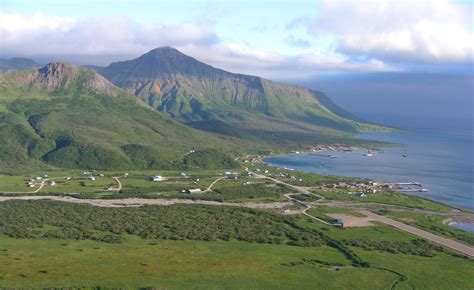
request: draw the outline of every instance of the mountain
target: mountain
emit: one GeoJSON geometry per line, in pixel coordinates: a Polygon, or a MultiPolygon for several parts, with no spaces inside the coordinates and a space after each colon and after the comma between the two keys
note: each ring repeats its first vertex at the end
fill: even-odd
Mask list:
{"type": "Polygon", "coordinates": [[[222,168],[235,166],[235,161],[227,154],[246,150],[255,144],[229,137],[215,135],[188,127],[164,114],[152,109],[134,96],[117,87],[95,71],[63,63],[55,62],[38,69],[14,71],[0,74],[0,170],[10,172],[53,167],[69,168],[112,169],[197,167],[208,168],[217,167],[222,168]],[[195,153],[189,154],[192,149],[195,153]]]}
{"type": "Polygon", "coordinates": [[[9,59],[0,59],[0,72],[3,72],[15,70],[26,69],[37,68],[41,66],[41,65],[30,59],[26,58],[11,58],[9,59]]]}
{"type": "Polygon", "coordinates": [[[152,50],[133,60],[112,63],[107,67],[95,69],[113,83],[133,94],[153,108],[193,127],[213,132],[250,139],[261,138],[277,140],[294,140],[295,138],[307,143],[315,143],[331,136],[345,136],[349,133],[385,130],[387,129],[363,122],[337,106],[323,93],[292,85],[279,83],[253,76],[231,73],[205,64],[170,47],[163,47],[152,50]]]}

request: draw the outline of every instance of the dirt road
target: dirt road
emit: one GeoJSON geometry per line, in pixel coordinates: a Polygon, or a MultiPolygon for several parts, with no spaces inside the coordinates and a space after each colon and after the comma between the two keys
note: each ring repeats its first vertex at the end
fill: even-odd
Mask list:
{"type": "Polygon", "coordinates": [[[256,172],[249,172],[252,174],[257,178],[263,179],[267,179],[272,181],[278,184],[280,184],[293,188],[297,191],[303,194],[309,195],[313,195],[319,197],[321,201],[322,199],[323,201],[324,197],[319,195],[312,192],[306,187],[298,186],[287,183],[271,177],[265,175],[254,173],[256,172]]]}
{"type": "Polygon", "coordinates": [[[390,225],[404,231],[418,236],[431,241],[442,245],[462,253],[472,257],[474,257],[474,248],[456,241],[436,235],[420,229],[391,219],[371,212],[366,210],[361,210],[360,212],[370,218],[370,220],[377,221],[390,225]]]}
{"type": "Polygon", "coordinates": [[[113,177],[113,179],[117,182],[118,186],[118,188],[112,188],[109,190],[114,191],[120,191],[122,188],[122,184],[119,178],[121,177],[113,177]]]}
{"type": "Polygon", "coordinates": [[[218,178],[211,183],[206,190],[202,191],[205,192],[210,192],[212,191],[212,187],[219,181],[225,178],[226,177],[220,177],[218,178]]]}

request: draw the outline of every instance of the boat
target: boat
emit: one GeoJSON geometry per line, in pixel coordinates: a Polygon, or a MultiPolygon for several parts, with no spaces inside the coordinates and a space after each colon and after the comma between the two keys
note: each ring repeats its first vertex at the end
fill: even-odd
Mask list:
{"type": "Polygon", "coordinates": [[[429,190],[424,188],[417,190],[420,192],[429,192],[429,190]]]}
{"type": "Polygon", "coordinates": [[[339,156],[331,155],[330,158],[333,159],[339,158],[339,156]]]}
{"type": "Polygon", "coordinates": [[[406,154],[402,154],[402,157],[407,157],[409,155],[406,154]]]}

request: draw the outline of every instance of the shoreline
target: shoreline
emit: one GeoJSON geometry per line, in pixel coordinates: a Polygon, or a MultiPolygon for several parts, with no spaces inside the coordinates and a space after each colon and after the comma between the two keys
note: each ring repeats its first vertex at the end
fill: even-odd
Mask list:
{"type": "MultiPolygon", "coordinates": [[[[410,194],[409,192],[405,192],[401,190],[402,193],[409,195],[413,195],[419,198],[421,198],[429,201],[448,206],[456,210],[466,211],[474,213],[474,211],[470,209],[461,207],[454,205],[449,204],[438,200],[427,197],[414,194],[410,194]]],[[[361,177],[351,176],[332,174],[324,174],[316,172],[310,171],[300,170],[302,169],[291,168],[286,166],[282,169],[287,169],[299,171],[306,173],[310,173],[322,175],[327,176],[346,177],[353,178],[368,179],[373,180],[373,178],[367,177],[361,177]]],[[[294,156],[301,155],[299,156],[307,155],[311,154],[288,154],[284,155],[269,155],[260,157],[261,162],[269,166],[277,168],[281,168],[281,165],[278,165],[267,162],[264,160],[273,157],[281,157],[294,156]]],[[[375,181],[382,181],[388,183],[397,183],[395,182],[380,179],[376,179],[375,181]]],[[[323,151],[319,152],[316,153],[325,152],[323,151]]]]}
{"type": "MultiPolygon", "coordinates": [[[[287,154],[277,155],[271,155],[261,156],[260,161],[265,164],[272,167],[277,168],[285,168],[302,172],[309,173],[324,175],[336,176],[355,177],[355,176],[344,175],[334,174],[323,174],[318,172],[301,169],[294,168],[290,166],[281,164],[276,164],[268,162],[267,159],[275,157],[291,157],[309,155],[316,155],[327,152],[349,152],[345,150],[333,150],[329,149],[332,145],[323,145],[328,147],[324,150],[315,150],[307,151],[291,152],[287,154]]],[[[474,222],[454,219],[449,219],[443,222],[443,223],[451,227],[469,232],[474,233],[474,222]]],[[[404,194],[417,196],[416,197],[440,204],[448,206],[454,210],[458,210],[460,211],[474,213],[471,209],[443,202],[436,199],[408,192],[400,191],[404,194]]],[[[367,149],[360,146],[352,146],[346,145],[353,150],[362,150],[367,149]]],[[[384,179],[375,179],[370,177],[356,177],[359,178],[363,178],[380,181],[378,180],[382,180],[385,182],[393,183],[384,179]]],[[[372,149],[373,151],[378,150],[376,149],[372,149]]],[[[326,157],[331,158],[331,155],[326,157]]]]}

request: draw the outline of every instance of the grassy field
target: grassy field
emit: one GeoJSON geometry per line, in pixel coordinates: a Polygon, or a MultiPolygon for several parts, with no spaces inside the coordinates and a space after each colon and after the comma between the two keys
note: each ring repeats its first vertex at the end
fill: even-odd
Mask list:
{"type": "Polygon", "coordinates": [[[129,235],[123,244],[109,244],[90,241],[46,240],[29,240],[0,237],[0,262],[3,266],[0,271],[0,287],[65,287],[69,286],[86,287],[96,286],[119,287],[160,287],[164,288],[233,289],[251,288],[306,289],[322,288],[326,289],[385,288],[396,278],[394,274],[377,269],[349,268],[335,271],[324,265],[308,265],[304,264],[290,267],[282,264],[309,259],[317,259],[332,263],[349,265],[344,255],[329,247],[311,248],[268,245],[232,241],[223,242],[143,240],[129,235]]]}
{"type": "Polygon", "coordinates": [[[262,163],[253,164],[249,163],[243,163],[243,166],[249,168],[249,170],[259,173],[265,174],[279,179],[280,180],[293,185],[304,186],[310,187],[319,186],[323,184],[330,184],[335,183],[344,182],[348,183],[356,181],[365,181],[365,179],[356,178],[350,177],[344,177],[324,175],[293,170],[283,169],[285,168],[279,168],[262,163]]]}
{"type": "Polygon", "coordinates": [[[244,177],[237,180],[223,180],[216,184],[213,189],[218,194],[218,198],[224,201],[247,202],[247,201],[258,202],[271,202],[284,201],[288,200],[283,196],[286,193],[294,192],[294,190],[286,186],[276,185],[272,181],[264,180],[256,180],[253,178],[244,177]]]}
{"type": "Polygon", "coordinates": [[[448,238],[456,239],[462,242],[467,244],[474,245],[474,234],[469,232],[464,231],[445,224],[446,217],[442,216],[421,214],[417,213],[406,212],[388,211],[381,211],[382,214],[400,221],[423,229],[438,235],[444,236],[448,238]]]}
{"type": "Polygon", "coordinates": [[[306,212],[311,215],[327,221],[330,222],[335,222],[335,219],[326,215],[327,214],[338,213],[345,214],[349,214],[358,217],[362,217],[363,215],[359,212],[348,209],[342,208],[338,208],[327,206],[319,205],[316,207],[314,207],[310,209],[310,210],[306,212]]]}
{"type": "MultiPolygon", "coordinates": [[[[353,249],[360,256],[371,264],[372,268],[359,268],[351,267],[349,262],[342,253],[331,247],[301,247],[252,243],[233,241],[177,241],[144,239],[126,235],[122,244],[111,244],[92,241],[81,241],[56,239],[40,240],[16,239],[0,236],[0,287],[91,287],[96,286],[119,287],[156,287],[176,289],[188,288],[199,289],[316,289],[388,289],[393,282],[401,278],[391,270],[407,277],[405,281],[398,283],[396,289],[470,289],[474,284],[474,279],[471,274],[474,269],[472,260],[460,259],[441,253],[432,258],[353,249]],[[340,270],[331,269],[331,264],[343,266],[340,270]]],[[[387,227],[348,229],[343,233],[355,237],[370,237],[383,240],[392,239],[405,240],[411,237],[387,227]]]]}
{"type": "Polygon", "coordinates": [[[48,179],[56,182],[56,186],[51,186],[47,184],[36,194],[53,194],[51,195],[74,193],[79,193],[87,197],[98,198],[104,195],[109,196],[113,193],[108,188],[117,188],[119,184],[111,177],[119,176],[123,189],[121,197],[141,195],[149,195],[150,197],[179,195],[180,190],[187,188],[200,188],[205,189],[217,178],[223,173],[217,170],[189,171],[160,171],[154,170],[132,171],[128,171],[129,175],[124,177],[125,171],[118,172],[97,172],[84,174],[85,171],[57,170],[53,171],[49,171],[37,172],[21,175],[0,175],[0,192],[16,192],[33,193],[38,187],[41,181],[36,181],[36,187],[32,188],[27,187],[27,181],[46,174],[48,179]],[[151,181],[150,177],[159,174],[167,178],[167,181],[157,182],[151,181]],[[94,182],[88,178],[92,175],[98,177],[94,182]],[[70,180],[64,179],[71,176],[70,180]],[[184,177],[181,173],[185,173],[184,177]],[[101,174],[105,176],[98,176],[101,174]]]}
{"type": "MultiPolygon", "coordinates": [[[[16,201],[1,203],[0,242],[0,287],[89,287],[93,286],[219,289],[261,288],[266,289],[387,289],[397,281],[396,289],[468,289],[474,287],[474,260],[454,256],[450,251],[433,248],[430,256],[422,256],[418,252],[392,253],[384,249],[370,251],[358,246],[344,246],[346,241],[370,241],[404,246],[410,245],[416,237],[385,225],[363,228],[344,229],[320,224],[303,217],[287,217],[266,212],[228,207],[192,206],[156,206],[137,208],[104,208],[47,201],[35,202],[16,201]],[[261,240],[272,236],[281,238],[261,240]]],[[[323,212],[331,212],[333,208],[324,208],[323,212]]]]}
{"type": "Polygon", "coordinates": [[[452,210],[453,208],[447,205],[419,197],[399,192],[380,192],[367,194],[367,197],[360,197],[353,194],[352,195],[346,194],[348,192],[337,189],[327,189],[323,190],[312,190],[317,194],[321,195],[330,200],[352,201],[365,202],[381,203],[385,204],[402,206],[410,208],[416,208],[441,212],[447,212],[452,210]]]}

